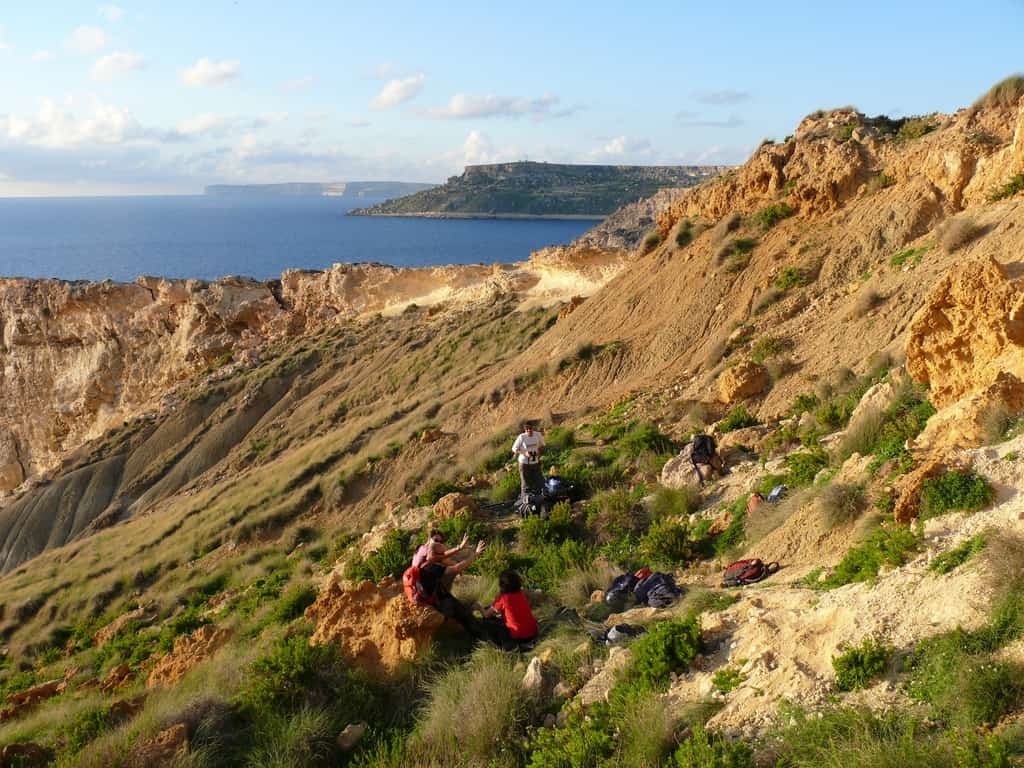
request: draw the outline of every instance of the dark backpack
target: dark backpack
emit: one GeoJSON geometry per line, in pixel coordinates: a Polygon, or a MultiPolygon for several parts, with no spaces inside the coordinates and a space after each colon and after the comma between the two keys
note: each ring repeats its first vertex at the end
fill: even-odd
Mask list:
{"type": "Polygon", "coordinates": [[[633,591],[639,603],[645,604],[654,608],[662,608],[670,605],[683,594],[683,590],[675,584],[674,578],[669,574],[661,572],[656,572],[637,584],[633,591]]]}
{"type": "Polygon", "coordinates": [[[692,447],[690,455],[691,461],[695,464],[710,464],[713,457],[716,451],[716,443],[714,439],[711,435],[701,433],[694,436],[692,442],[692,447]]]}
{"type": "Polygon", "coordinates": [[[625,574],[616,577],[605,593],[605,603],[610,606],[615,610],[619,610],[625,606],[629,596],[633,591],[638,582],[637,576],[631,574],[625,574]]]}
{"type": "Polygon", "coordinates": [[[747,559],[734,562],[727,567],[723,575],[722,582],[723,587],[743,586],[761,581],[779,570],[780,566],[778,562],[765,563],[759,559],[747,559]]]}
{"type": "Polygon", "coordinates": [[[524,519],[532,515],[539,515],[546,516],[547,508],[547,501],[542,493],[538,493],[528,492],[520,495],[515,504],[515,511],[524,519]]]}

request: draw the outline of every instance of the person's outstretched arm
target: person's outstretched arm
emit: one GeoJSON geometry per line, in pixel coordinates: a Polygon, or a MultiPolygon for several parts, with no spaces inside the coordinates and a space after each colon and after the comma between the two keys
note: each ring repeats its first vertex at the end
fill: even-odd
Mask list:
{"type": "Polygon", "coordinates": [[[446,567],[445,572],[446,575],[457,575],[462,573],[470,567],[475,560],[486,548],[486,541],[480,540],[473,551],[468,558],[456,564],[446,567]]]}
{"type": "Polygon", "coordinates": [[[445,558],[449,557],[457,553],[465,548],[468,543],[468,533],[465,534],[458,547],[456,547],[445,550],[445,558]]]}

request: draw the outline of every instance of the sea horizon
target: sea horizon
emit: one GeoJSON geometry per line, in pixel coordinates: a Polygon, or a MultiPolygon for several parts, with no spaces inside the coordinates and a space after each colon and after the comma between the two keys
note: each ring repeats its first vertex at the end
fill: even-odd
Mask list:
{"type": "Polygon", "coordinates": [[[336,264],[376,263],[399,267],[418,267],[523,262],[538,248],[570,242],[594,225],[594,221],[353,217],[345,215],[349,209],[379,202],[381,198],[257,196],[242,198],[197,194],[57,197],[0,197],[0,277],[130,282],[140,276],[213,280],[234,275],[260,280],[276,279],[287,269],[325,270],[336,264]]]}

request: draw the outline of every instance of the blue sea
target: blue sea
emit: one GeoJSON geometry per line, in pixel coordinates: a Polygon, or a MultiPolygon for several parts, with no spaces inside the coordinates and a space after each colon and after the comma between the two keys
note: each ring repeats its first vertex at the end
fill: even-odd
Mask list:
{"type": "Polygon", "coordinates": [[[596,222],[565,220],[475,220],[351,217],[344,214],[350,208],[371,205],[379,200],[318,197],[231,199],[209,196],[167,197],[0,199],[0,277],[49,277],[76,279],[129,281],[140,275],[213,279],[227,275],[242,275],[262,279],[276,278],[287,268],[324,269],[337,262],[375,262],[399,266],[419,266],[522,261],[539,247],[570,242],[596,222]]]}

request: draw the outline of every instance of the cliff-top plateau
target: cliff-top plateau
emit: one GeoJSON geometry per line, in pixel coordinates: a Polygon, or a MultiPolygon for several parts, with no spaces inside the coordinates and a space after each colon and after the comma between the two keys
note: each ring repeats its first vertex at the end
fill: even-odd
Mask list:
{"type": "Polygon", "coordinates": [[[367,264],[283,273],[278,281],[141,279],[129,284],[0,278],[0,766],[599,766],[1012,766],[1024,759],[1024,205],[1024,77],[1003,81],[964,110],[897,120],[845,108],[808,114],[783,142],[765,142],[738,168],[690,169],[694,186],[657,181],[573,243],[538,251],[522,264],[409,269],[367,264]],[[402,593],[401,575],[430,528],[489,544],[453,588],[465,605],[493,601],[502,571],[517,569],[542,630],[535,646],[514,654],[482,646],[433,608],[412,605],[402,593]],[[556,470],[575,490],[547,516],[520,520],[510,508],[520,489],[510,444],[526,418],[546,433],[545,470],[556,470]],[[647,565],[673,576],[683,593],[668,607],[608,605],[603,594],[615,576],[647,565]],[[682,451],[697,431],[713,433],[729,473],[700,486],[682,451]],[[723,567],[745,557],[779,562],[781,569],[750,587],[722,587],[723,567]],[[644,633],[606,645],[607,629],[627,623],[644,633]]]}
{"type": "Polygon", "coordinates": [[[523,161],[519,162],[467,166],[461,175],[451,177],[442,185],[370,206],[351,210],[348,215],[492,218],[602,218],[629,204],[649,198],[660,190],[689,187],[715,176],[726,169],[720,166],[626,166],[561,164],[523,161]]]}

